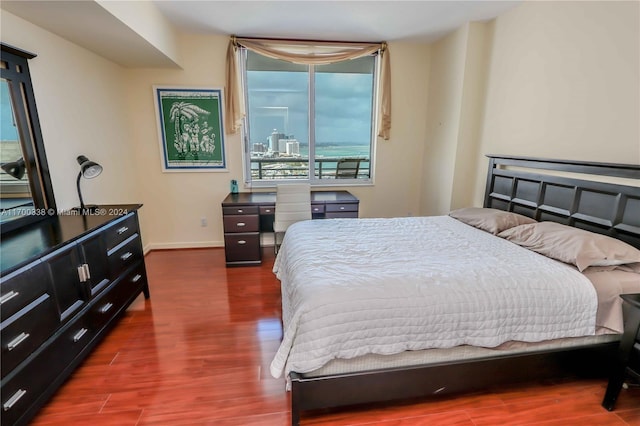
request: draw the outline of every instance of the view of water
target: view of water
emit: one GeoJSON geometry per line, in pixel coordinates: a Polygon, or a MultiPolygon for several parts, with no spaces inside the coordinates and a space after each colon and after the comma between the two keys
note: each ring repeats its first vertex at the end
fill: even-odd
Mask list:
{"type": "MultiPolygon", "coordinates": [[[[316,158],[325,157],[364,157],[368,158],[370,154],[369,150],[369,146],[363,145],[320,145],[316,147],[316,158]]],[[[301,156],[308,157],[308,146],[300,146],[300,152],[301,156]]]]}

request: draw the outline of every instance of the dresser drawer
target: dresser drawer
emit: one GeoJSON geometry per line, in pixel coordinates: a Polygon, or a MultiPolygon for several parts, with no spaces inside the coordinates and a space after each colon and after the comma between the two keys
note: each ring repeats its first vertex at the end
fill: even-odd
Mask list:
{"type": "Polygon", "coordinates": [[[140,239],[138,234],[135,234],[108,253],[108,258],[110,277],[113,280],[117,279],[119,275],[132,265],[143,258],[142,249],[140,239]]]}
{"type": "Polygon", "coordinates": [[[227,215],[223,217],[224,233],[233,232],[259,232],[259,215],[227,215]]]}
{"type": "Polygon", "coordinates": [[[32,367],[33,362],[26,366],[15,376],[8,382],[2,386],[1,399],[2,408],[1,413],[1,425],[12,425],[17,423],[35,401],[46,389],[48,385],[55,377],[55,373],[53,368],[49,368],[43,363],[39,363],[37,370],[32,367]]]}
{"type": "Polygon", "coordinates": [[[259,233],[238,233],[236,234],[225,234],[225,247],[226,263],[235,263],[251,263],[260,262],[261,258],[260,241],[260,237],[259,233]]]}
{"type": "Polygon", "coordinates": [[[328,203],[330,204],[326,204],[326,211],[327,213],[332,212],[357,212],[358,210],[358,204],[356,203],[328,203]]]}
{"type": "Polygon", "coordinates": [[[1,278],[0,283],[0,320],[3,321],[11,316],[43,294],[47,293],[48,289],[48,282],[44,273],[42,263],[38,261],[1,278]]]}
{"type": "Polygon", "coordinates": [[[142,259],[139,264],[132,269],[119,283],[119,287],[122,291],[124,301],[126,302],[138,295],[143,288],[147,283],[146,268],[142,259]]]}
{"type": "Polygon", "coordinates": [[[111,250],[119,244],[138,232],[138,227],[136,217],[136,215],[132,214],[117,222],[104,231],[107,244],[107,250],[111,250]]]}
{"type": "Polygon", "coordinates": [[[1,358],[2,378],[10,372],[45,341],[57,327],[59,323],[57,311],[54,303],[49,294],[44,294],[28,305],[18,313],[1,323],[0,340],[2,345],[1,358]]]}
{"type": "Polygon", "coordinates": [[[90,326],[99,332],[109,321],[121,307],[124,302],[125,294],[127,287],[125,282],[117,281],[110,286],[91,306],[89,314],[90,326]]]}
{"type": "Polygon", "coordinates": [[[94,330],[88,325],[86,315],[66,325],[57,338],[36,355],[28,364],[23,366],[11,380],[2,385],[2,424],[14,424],[47,389],[74,360],[95,336],[94,330]]]}
{"type": "Polygon", "coordinates": [[[236,207],[223,207],[223,215],[249,215],[258,214],[259,210],[257,206],[240,206],[236,207]]]}
{"type": "Polygon", "coordinates": [[[146,276],[144,270],[144,265],[142,261],[124,276],[109,286],[95,301],[92,305],[89,312],[90,324],[98,333],[132,298],[138,295],[146,281],[146,276]]]}

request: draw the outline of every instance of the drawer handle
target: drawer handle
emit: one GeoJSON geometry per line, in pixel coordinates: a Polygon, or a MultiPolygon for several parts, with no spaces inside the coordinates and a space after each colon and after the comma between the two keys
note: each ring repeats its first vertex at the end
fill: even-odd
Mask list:
{"type": "Polygon", "coordinates": [[[238,227],[242,227],[246,226],[246,223],[242,222],[240,222],[235,225],[238,227]]]}
{"type": "Polygon", "coordinates": [[[113,304],[111,303],[107,303],[107,304],[101,307],[99,311],[99,312],[103,314],[109,311],[113,306],[113,304]]]}
{"type": "Polygon", "coordinates": [[[313,211],[319,211],[319,208],[315,207],[317,208],[313,208],[313,211]]]}
{"type": "Polygon", "coordinates": [[[131,280],[132,283],[135,283],[141,279],[143,277],[139,274],[138,274],[134,276],[131,280]]]}
{"type": "Polygon", "coordinates": [[[73,342],[75,343],[77,342],[87,333],[88,329],[84,328],[81,329],[81,330],[76,333],[73,337],[73,342]]]}
{"type": "Polygon", "coordinates": [[[13,350],[14,349],[23,342],[30,336],[30,334],[22,332],[22,333],[10,342],[8,343],[7,347],[9,351],[13,350]]]}
{"type": "Polygon", "coordinates": [[[120,256],[121,260],[126,260],[132,256],[132,253],[131,252],[128,252],[124,253],[124,254],[120,256]]]}
{"type": "Polygon", "coordinates": [[[271,209],[265,209],[266,214],[267,213],[270,213],[271,211],[271,209]]]}
{"type": "Polygon", "coordinates": [[[122,227],[117,230],[117,234],[120,235],[126,232],[129,228],[126,226],[124,226],[122,227]]]}
{"type": "Polygon", "coordinates": [[[18,391],[13,394],[5,404],[3,404],[3,409],[4,411],[8,411],[10,409],[26,394],[26,390],[20,389],[18,391]]]}
{"type": "Polygon", "coordinates": [[[340,206],[340,210],[344,210],[346,208],[344,206],[340,206]]]}
{"type": "Polygon", "coordinates": [[[244,240],[240,240],[239,239],[238,244],[242,245],[246,244],[246,241],[244,240]]]}
{"type": "Polygon", "coordinates": [[[239,213],[243,213],[243,209],[237,209],[238,214],[239,213]]]}
{"type": "Polygon", "coordinates": [[[19,294],[19,292],[13,291],[13,290],[8,293],[0,297],[0,305],[18,296],[19,294]]]}
{"type": "Polygon", "coordinates": [[[84,268],[84,264],[80,266],[78,266],[77,270],[78,272],[79,280],[81,283],[86,282],[88,278],[86,276],[86,269],[84,268]]]}

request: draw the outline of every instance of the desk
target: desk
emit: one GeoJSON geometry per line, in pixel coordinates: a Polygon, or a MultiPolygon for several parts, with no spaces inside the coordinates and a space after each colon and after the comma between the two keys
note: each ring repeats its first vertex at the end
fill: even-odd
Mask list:
{"type": "MultiPolygon", "coordinates": [[[[257,265],[261,263],[260,232],[273,232],[276,192],[256,192],[254,193],[246,193],[228,194],[222,203],[226,262],[227,266],[257,265]]],[[[359,200],[347,191],[311,191],[311,207],[313,219],[338,218],[358,218],[359,200]]]]}

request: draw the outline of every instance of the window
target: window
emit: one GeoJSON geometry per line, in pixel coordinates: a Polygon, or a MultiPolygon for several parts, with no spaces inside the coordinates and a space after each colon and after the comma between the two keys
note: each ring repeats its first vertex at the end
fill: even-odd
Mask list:
{"type": "Polygon", "coordinates": [[[243,48],[240,63],[243,79],[246,109],[244,128],[245,152],[245,181],[257,186],[273,185],[274,181],[293,180],[308,180],[313,184],[321,185],[370,183],[372,175],[372,156],[374,145],[374,107],[377,63],[377,55],[367,56],[326,65],[301,65],[267,57],[243,48]]]}

